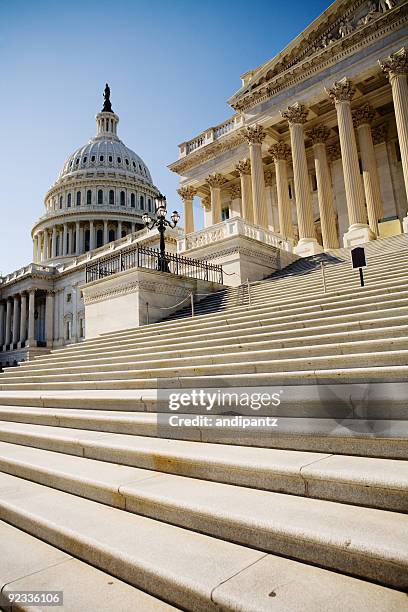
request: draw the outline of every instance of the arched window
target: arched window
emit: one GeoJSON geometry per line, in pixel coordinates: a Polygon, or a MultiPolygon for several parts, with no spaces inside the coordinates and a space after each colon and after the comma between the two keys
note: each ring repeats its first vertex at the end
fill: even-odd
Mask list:
{"type": "Polygon", "coordinates": [[[95,162],[95,155],[94,155],[92,156],[91,157],[91,162],[95,162]]]}
{"type": "Polygon", "coordinates": [[[104,161],[104,156],[102,155],[100,155],[99,159],[101,162],[104,161]]]}
{"type": "Polygon", "coordinates": [[[117,160],[118,164],[121,164],[121,158],[119,157],[117,157],[117,160]]]}
{"type": "Polygon", "coordinates": [[[109,205],[114,205],[115,201],[115,195],[113,190],[110,190],[109,193],[109,205]]]}
{"type": "Polygon", "coordinates": [[[120,202],[121,206],[125,206],[125,193],[126,192],[122,191],[120,193],[120,202]]]}
{"type": "Polygon", "coordinates": [[[67,206],[70,207],[71,207],[71,193],[69,193],[67,199],[67,206]]]}
{"type": "Polygon", "coordinates": [[[110,228],[108,235],[108,240],[109,242],[113,242],[115,239],[115,230],[111,229],[110,228]]]}
{"type": "Polygon", "coordinates": [[[99,189],[101,190],[98,190],[98,204],[102,204],[103,202],[103,190],[99,189]]]}
{"type": "Polygon", "coordinates": [[[109,159],[108,157],[110,163],[112,163],[113,159],[112,155],[109,155],[109,159]]]}
{"type": "Polygon", "coordinates": [[[131,207],[135,208],[135,194],[133,193],[131,193],[131,207]]]}
{"type": "Polygon", "coordinates": [[[140,207],[143,211],[144,209],[144,197],[142,194],[140,197],[140,207]]]}
{"type": "Polygon", "coordinates": [[[98,229],[96,233],[96,248],[103,246],[103,231],[102,229],[98,229]]]}
{"type": "Polygon", "coordinates": [[[79,206],[81,205],[81,193],[79,190],[76,195],[76,205],[79,206]]]}
{"type": "Polygon", "coordinates": [[[62,209],[63,203],[63,198],[61,195],[59,198],[59,208],[62,209]]]}
{"type": "Polygon", "coordinates": [[[148,200],[148,211],[151,212],[152,212],[152,202],[150,198],[148,200]]]}
{"type": "Polygon", "coordinates": [[[91,190],[87,190],[87,204],[90,205],[92,200],[92,192],[91,190]]]}

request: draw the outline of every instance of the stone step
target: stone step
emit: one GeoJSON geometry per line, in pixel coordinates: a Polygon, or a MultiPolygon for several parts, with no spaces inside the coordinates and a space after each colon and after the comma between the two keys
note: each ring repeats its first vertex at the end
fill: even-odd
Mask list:
{"type": "MultiPolygon", "coordinates": [[[[122,576],[127,582],[156,595],[160,594],[172,603],[186,610],[196,611],[222,610],[226,611],[250,609],[259,612],[270,609],[271,596],[273,592],[276,612],[296,612],[300,587],[302,591],[302,611],[316,612],[316,601],[320,602],[325,610],[329,604],[331,612],[343,612],[345,603],[352,602],[354,612],[366,612],[369,608],[380,612],[400,612],[406,598],[404,594],[392,589],[281,557],[260,552],[129,513],[6,475],[1,476],[1,487],[8,486],[4,505],[12,522],[32,533],[39,533],[46,541],[84,558],[90,558],[102,569],[115,567],[115,574],[122,576]],[[34,502],[31,506],[29,497],[34,493],[34,502]],[[106,530],[105,524],[111,525],[112,529],[106,530]],[[271,588],[270,576],[275,578],[271,588]],[[95,516],[101,517],[101,521],[95,521],[95,516]]],[[[36,574],[32,574],[29,584],[35,584],[36,574]]],[[[68,574],[61,583],[69,582],[68,574]]],[[[127,612],[127,607],[117,608],[127,612]]],[[[101,588],[101,596],[107,591],[101,588]]],[[[82,595],[86,602],[87,592],[82,595]]],[[[151,610],[147,606],[139,609],[151,610]]],[[[17,529],[18,538],[22,532],[17,529]]]]}
{"type": "Polygon", "coordinates": [[[274,361],[278,358],[280,362],[293,358],[302,358],[306,353],[308,359],[314,357],[326,357],[329,364],[332,357],[337,359],[340,355],[356,355],[360,353],[366,356],[370,353],[372,358],[379,353],[394,352],[398,351],[407,358],[404,362],[408,364],[408,337],[393,337],[385,333],[382,337],[371,340],[367,340],[304,345],[296,347],[261,348],[257,347],[251,350],[247,346],[233,352],[229,346],[221,350],[210,349],[184,355],[178,355],[171,351],[165,351],[161,354],[143,355],[136,356],[132,359],[124,358],[112,362],[108,356],[103,362],[99,361],[97,370],[90,364],[81,360],[79,364],[77,360],[70,364],[65,363],[58,367],[53,363],[53,367],[31,368],[29,366],[9,372],[0,379],[2,384],[17,380],[30,382],[38,380],[50,380],[58,377],[62,380],[70,380],[71,375],[77,377],[90,374],[103,378],[105,374],[118,373],[125,376],[128,372],[137,372],[148,369],[152,370],[174,368],[187,366],[192,367],[215,365],[219,364],[223,366],[260,362],[274,361]]]}
{"type": "Polygon", "coordinates": [[[185,321],[185,329],[175,329],[164,326],[162,330],[149,333],[150,328],[141,327],[139,332],[131,331],[125,338],[105,337],[101,336],[54,352],[40,359],[44,362],[59,356],[73,356],[90,352],[100,352],[101,346],[105,350],[113,347],[117,348],[120,340],[120,347],[127,347],[141,341],[157,340],[166,341],[180,338],[181,333],[183,338],[202,337],[204,333],[213,337],[221,335],[230,336],[233,332],[252,331],[264,332],[269,330],[296,329],[318,324],[322,327],[326,325],[381,318],[385,317],[389,319],[393,317],[398,321],[398,316],[406,316],[408,312],[408,300],[393,300],[392,302],[386,301],[377,302],[369,306],[351,306],[325,311],[316,309],[315,311],[306,313],[273,315],[259,313],[256,309],[240,316],[226,317],[215,325],[211,320],[207,321],[198,317],[189,322],[185,321]]]}
{"type": "Polygon", "coordinates": [[[7,390],[12,385],[77,383],[95,381],[103,382],[110,381],[114,382],[130,380],[156,378],[160,379],[175,376],[209,376],[227,374],[277,373],[297,370],[334,369],[359,367],[363,364],[373,367],[392,365],[408,366],[408,348],[399,348],[392,350],[369,352],[362,350],[358,352],[349,352],[346,343],[343,349],[344,354],[295,356],[286,356],[285,352],[292,349],[276,350],[273,356],[252,354],[247,362],[240,359],[226,361],[225,356],[213,357],[210,364],[207,358],[195,364],[193,358],[168,360],[164,362],[139,362],[131,365],[130,369],[126,370],[119,365],[110,371],[99,372],[92,368],[88,368],[78,373],[65,374],[48,374],[44,375],[29,373],[23,376],[7,376],[3,375],[0,379],[0,390],[7,390]]]}
{"type": "MultiPolygon", "coordinates": [[[[258,457],[251,457],[247,465],[248,473],[244,481],[244,488],[239,487],[240,495],[252,499],[255,506],[262,499],[274,507],[276,496],[264,492],[276,492],[316,499],[321,499],[404,513],[408,512],[408,468],[406,462],[398,460],[332,455],[283,450],[262,450],[258,457]],[[257,493],[254,488],[263,491],[257,493]]],[[[119,508],[130,510],[136,494],[140,495],[137,485],[129,499],[125,489],[131,483],[142,482],[142,488],[147,480],[163,481],[173,485],[174,499],[167,502],[168,510],[174,507],[175,517],[171,522],[180,526],[188,526],[177,519],[177,509],[186,504],[186,499],[177,495],[178,487],[191,479],[176,474],[132,467],[35,448],[0,442],[0,471],[119,508]]],[[[236,490],[238,486],[233,476],[243,470],[242,463],[237,464],[237,454],[224,452],[220,459],[216,457],[210,463],[205,457],[205,448],[201,454],[213,477],[198,481],[194,467],[190,473],[199,485],[198,490],[212,492],[207,481],[225,483],[217,487],[220,493],[236,490]],[[225,476],[229,464],[233,473],[227,480],[225,476]]],[[[147,495],[144,510],[138,509],[133,511],[167,522],[169,516],[161,515],[160,502],[155,495],[150,500],[147,495]]],[[[194,452],[190,458],[186,455],[178,459],[185,465],[179,468],[182,474],[188,472],[188,462],[193,463],[198,456],[194,452]]],[[[210,531],[206,533],[229,539],[227,535],[210,531]]],[[[249,540],[238,541],[243,544],[256,545],[249,540]]],[[[200,528],[197,523],[189,526],[199,532],[200,528]]],[[[243,459],[248,448],[243,448],[243,459]]],[[[236,505],[231,505],[231,512],[236,505]]]]}
{"type": "MultiPolygon", "coordinates": [[[[151,346],[147,344],[142,353],[140,346],[132,348],[102,351],[96,356],[84,354],[79,363],[98,366],[107,361],[111,364],[118,363],[125,360],[139,360],[141,356],[145,359],[159,354],[163,358],[167,356],[181,357],[191,355],[213,354],[282,347],[280,348],[305,347],[311,344],[318,345],[330,345],[333,341],[340,342],[370,340],[398,337],[408,332],[408,316],[398,318],[406,325],[396,325],[394,320],[380,320],[374,325],[366,322],[364,328],[358,323],[347,325],[337,324],[329,329],[323,328],[309,328],[301,330],[297,337],[293,337],[293,331],[262,333],[256,334],[256,341],[253,334],[248,334],[220,339],[216,338],[189,341],[181,338],[178,343],[173,342],[164,344],[161,342],[151,346]],[[312,333],[323,330],[327,333],[312,333]],[[334,331],[344,328],[348,331],[334,331]]],[[[78,364],[78,357],[61,357],[46,361],[35,361],[22,363],[18,370],[14,368],[4,368],[8,373],[12,371],[14,376],[18,376],[21,372],[39,370],[50,367],[55,370],[60,367],[78,364]]]]}
{"type": "MultiPolygon", "coordinates": [[[[268,500],[261,505],[260,496],[244,497],[245,491],[221,487],[218,483],[200,483],[186,478],[181,507],[177,508],[169,500],[168,519],[176,514],[185,522],[187,529],[121,510],[19,478],[0,473],[0,507],[5,520],[88,562],[92,559],[103,570],[113,568],[117,577],[179,606],[202,610],[203,596],[206,601],[217,585],[262,559],[265,552],[226,541],[224,537],[246,539],[266,552],[286,556],[308,563],[323,565],[327,568],[348,573],[400,589],[408,588],[408,558],[407,549],[408,517],[403,514],[269,492],[268,500]],[[201,532],[213,525],[223,539],[191,531],[192,514],[201,532]]],[[[156,484],[162,508],[173,487],[154,478],[145,486],[154,490],[156,484]]],[[[129,482],[124,489],[133,487],[129,482]]]]}
{"type": "MultiPolygon", "coordinates": [[[[63,612],[76,612],[95,609],[99,612],[111,612],[114,607],[122,612],[134,612],[139,609],[145,612],[169,612],[177,609],[82,561],[0,520],[0,591],[2,595],[16,591],[63,591],[63,612]]],[[[35,607],[21,603],[12,605],[13,610],[24,612],[31,612],[35,607]]],[[[36,604],[35,610],[45,610],[49,608],[36,604]]],[[[388,589],[383,589],[385,596],[388,589]]]]}
{"type": "MultiPolygon", "coordinates": [[[[337,367],[312,369],[262,372],[231,373],[229,368],[226,374],[219,373],[199,372],[189,375],[184,371],[182,375],[175,375],[174,368],[167,376],[154,378],[153,376],[142,378],[88,380],[64,382],[54,382],[30,383],[18,381],[0,385],[1,399],[6,395],[2,392],[40,390],[46,391],[55,390],[110,390],[149,389],[152,385],[152,381],[156,380],[156,385],[160,380],[160,385],[169,388],[196,388],[240,386],[307,385],[313,385],[345,383],[354,383],[405,382],[408,374],[408,365],[372,365],[368,367],[362,367],[357,364],[353,367],[340,367],[338,362],[337,367]]],[[[391,354],[384,357],[376,356],[384,361],[395,359],[391,354]]],[[[294,365],[300,365],[293,360],[294,365]]],[[[254,364],[252,368],[257,369],[254,364]]]]}

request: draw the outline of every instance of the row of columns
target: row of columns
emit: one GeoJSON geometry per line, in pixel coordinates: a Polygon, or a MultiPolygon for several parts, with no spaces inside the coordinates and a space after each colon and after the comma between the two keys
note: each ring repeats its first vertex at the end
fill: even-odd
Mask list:
{"type": "MultiPolygon", "coordinates": [[[[319,252],[321,248],[316,239],[309,174],[306,155],[305,136],[311,139],[314,156],[323,244],[324,249],[339,247],[326,143],[331,131],[325,126],[317,126],[305,134],[304,128],[309,112],[305,104],[295,103],[280,114],[288,121],[290,134],[291,148],[285,142],[278,142],[268,149],[275,166],[278,205],[279,229],[284,238],[293,238],[294,234],[288,188],[287,162],[292,158],[299,237],[298,252],[307,247],[308,253],[319,252]]],[[[353,236],[357,235],[365,241],[373,238],[378,232],[378,220],[383,217],[384,211],[371,127],[375,112],[366,104],[352,112],[351,102],[356,90],[351,80],[345,77],[326,90],[335,105],[344,178],[349,227],[346,237],[352,244],[353,236]],[[361,179],[356,134],[358,138],[362,167],[363,183],[361,179]]],[[[249,147],[249,159],[242,160],[235,166],[240,175],[241,195],[241,215],[247,221],[266,228],[271,225],[266,204],[264,176],[261,147],[266,134],[261,126],[246,127],[246,137],[249,147]]],[[[405,47],[379,63],[381,68],[388,76],[391,86],[398,137],[400,146],[406,192],[408,195],[408,93],[407,76],[408,70],[407,51],[405,47]]],[[[221,189],[226,180],[220,173],[214,173],[207,178],[210,195],[212,224],[219,223],[221,219],[221,189]]],[[[179,193],[184,201],[186,225],[186,234],[194,231],[192,202],[196,191],[192,186],[180,188],[179,193]]]]}
{"type": "MultiPolygon", "coordinates": [[[[35,335],[35,314],[36,308],[35,289],[31,289],[27,292],[22,292],[11,297],[0,303],[0,346],[3,351],[10,350],[27,346],[36,346],[37,342],[35,335]]],[[[45,339],[48,347],[52,345],[53,331],[54,296],[52,292],[47,292],[46,297],[45,320],[45,339]]]]}
{"type": "MultiPolygon", "coordinates": [[[[85,231],[89,229],[89,250],[96,249],[96,232],[101,221],[91,220],[85,223],[77,221],[75,224],[63,223],[60,230],[55,224],[50,232],[46,229],[37,233],[33,239],[33,253],[34,261],[38,263],[61,256],[78,255],[85,253],[85,231]],[[57,236],[59,236],[59,249],[57,243],[57,236]],[[75,250],[74,247],[74,235],[75,237],[75,250]]],[[[113,222],[107,220],[103,220],[103,246],[109,242],[109,227],[113,222]]],[[[116,239],[122,237],[122,231],[123,225],[121,221],[114,222],[116,235],[116,239]]],[[[129,229],[133,234],[136,230],[136,224],[132,222],[129,229]]]]}

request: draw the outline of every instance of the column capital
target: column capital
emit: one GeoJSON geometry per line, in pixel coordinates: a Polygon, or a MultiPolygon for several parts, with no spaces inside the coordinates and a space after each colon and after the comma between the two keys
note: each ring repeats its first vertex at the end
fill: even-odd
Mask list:
{"type": "Polygon", "coordinates": [[[192,200],[195,195],[197,194],[197,190],[192,186],[185,186],[178,189],[177,192],[183,201],[188,200],[192,200]]]}
{"type": "Polygon", "coordinates": [[[355,128],[364,125],[370,125],[375,116],[375,110],[368,104],[364,104],[364,105],[353,111],[352,115],[353,119],[353,124],[355,128]]]}
{"type": "Polygon", "coordinates": [[[272,186],[273,184],[274,174],[271,170],[267,170],[264,174],[265,186],[268,187],[272,186]]]}
{"type": "Polygon", "coordinates": [[[245,159],[247,160],[242,160],[237,163],[235,167],[237,171],[238,171],[240,175],[249,175],[251,172],[251,164],[249,159],[245,159]]]}
{"type": "Polygon", "coordinates": [[[291,151],[290,146],[283,142],[278,142],[270,147],[268,151],[272,157],[274,161],[283,160],[288,162],[291,156],[291,151]]]}
{"type": "Polygon", "coordinates": [[[306,136],[311,140],[313,146],[319,144],[325,144],[330,136],[330,129],[324,125],[320,125],[315,127],[311,131],[306,132],[306,136]]]}
{"type": "Polygon", "coordinates": [[[211,207],[211,205],[210,198],[207,196],[201,198],[201,205],[206,211],[210,211],[211,207]]]}
{"type": "Polygon", "coordinates": [[[262,143],[266,136],[266,133],[261,125],[256,125],[254,126],[250,126],[246,127],[245,137],[247,140],[248,144],[262,144],[262,143]]]}
{"type": "Polygon", "coordinates": [[[307,107],[303,104],[299,103],[295,103],[294,105],[289,106],[285,111],[281,111],[281,116],[288,121],[289,125],[302,124],[306,123],[309,111],[307,107]]]}
{"type": "Polygon", "coordinates": [[[382,70],[387,76],[390,80],[395,77],[408,74],[408,49],[404,46],[398,51],[394,53],[382,60],[379,60],[379,64],[382,70]]]}
{"type": "Polygon", "coordinates": [[[386,141],[387,137],[388,129],[388,124],[384,123],[372,128],[372,134],[373,144],[376,145],[381,143],[382,142],[386,141]]]}
{"type": "Polygon", "coordinates": [[[327,152],[329,161],[333,161],[339,159],[341,156],[341,151],[340,144],[341,143],[337,142],[333,144],[332,144],[327,147],[327,152]]]}
{"type": "Polygon", "coordinates": [[[225,184],[226,180],[220,173],[215,173],[210,175],[209,175],[206,180],[206,181],[210,188],[220,188],[225,184]]]}
{"type": "Polygon", "coordinates": [[[350,79],[346,77],[338,81],[333,83],[332,87],[328,89],[326,88],[327,93],[334,103],[347,101],[350,102],[354,95],[356,91],[356,89],[350,79]]]}
{"type": "Polygon", "coordinates": [[[229,191],[229,194],[232,200],[236,199],[241,198],[241,187],[239,184],[235,184],[233,185],[232,185],[229,191]]]}

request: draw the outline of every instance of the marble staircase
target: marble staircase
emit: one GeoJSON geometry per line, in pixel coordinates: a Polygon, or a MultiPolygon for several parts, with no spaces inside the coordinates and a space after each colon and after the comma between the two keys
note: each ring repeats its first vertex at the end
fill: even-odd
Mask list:
{"type": "MultiPolygon", "coordinates": [[[[296,262],[287,269],[250,286],[251,301],[242,289],[231,289],[201,301],[193,318],[187,308],[165,322],[104,335],[51,353],[3,372],[0,384],[0,589],[64,589],[67,610],[199,610],[340,612],[344,610],[394,612],[407,609],[408,567],[408,337],[407,238],[403,236],[367,248],[366,287],[360,288],[357,272],[350,269],[349,252],[342,250],[296,262]],[[199,421],[175,429],[164,418],[168,412],[164,390],[181,392],[192,388],[257,390],[268,387],[291,391],[273,411],[279,425],[274,429],[208,428],[199,421]]],[[[201,410],[191,405],[179,417],[197,418],[201,410]]],[[[220,415],[222,408],[216,404],[213,412],[220,415]]]]}

